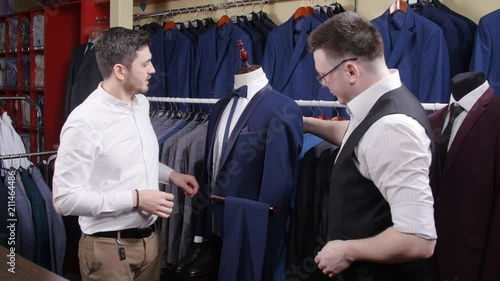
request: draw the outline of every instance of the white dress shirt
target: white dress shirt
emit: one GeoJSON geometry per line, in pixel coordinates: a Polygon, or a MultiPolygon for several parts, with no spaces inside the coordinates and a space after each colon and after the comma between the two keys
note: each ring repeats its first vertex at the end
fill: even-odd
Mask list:
{"type": "MultiPolygon", "coordinates": [[[[27,153],[23,142],[21,138],[15,129],[12,125],[12,121],[9,115],[5,111],[0,118],[0,155],[21,154],[27,153]]],[[[28,158],[16,158],[12,159],[2,159],[2,168],[17,168],[22,167],[26,169],[31,165],[31,163],[28,158]]]]}
{"type": "MultiPolygon", "coordinates": [[[[238,120],[246,107],[250,101],[255,95],[258,92],[266,85],[268,84],[268,79],[264,76],[261,77],[247,84],[247,98],[239,97],[237,100],[237,104],[231,120],[230,127],[228,134],[228,140],[238,120]]],[[[221,116],[217,127],[215,140],[214,144],[213,163],[213,179],[215,179],[219,169],[224,133],[229,115],[231,107],[234,101],[233,97],[228,103],[221,116]]]]}
{"type": "MultiPolygon", "coordinates": [[[[466,95],[459,100],[458,103],[464,110],[456,118],[453,125],[450,138],[449,144],[447,149],[449,150],[454,139],[459,129],[467,115],[470,111],[479,98],[484,94],[489,87],[488,81],[485,81],[483,84],[466,95]]],[[[444,123],[442,133],[446,127],[448,123],[450,114],[448,112],[444,123]]],[[[457,102],[454,98],[452,93],[450,100],[449,106],[452,106],[456,102],[457,102]]]]}
{"type": "Polygon", "coordinates": [[[167,181],[172,170],[165,166],[159,167],[159,150],[158,143],[149,118],[149,103],[144,95],[136,95],[130,104],[113,97],[100,86],[80,105],[72,111],[62,129],[53,182],[54,205],[57,211],[64,215],[79,215],[79,223],[83,233],[90,234],[97,232],[147,227],[155,221],[156,216],[133,208],[133,189],[146,189],[159,190],[159,168],[162,175],[161,181],[167,181]]]}
{"type": "MultiPolygon", "coordinates": [[[[363,176],[374,183],[390,206],[392,218],[394,228],[400,232],[413,234],[426,239],[433,239],[437,238],[434,220],[433,198],[429,182],[429,168],[432,160],[430,142],[423,126],[416,120],[406,115],[400,114],[385,115],[375,122],[365,133],[354,150],[356,156],[355,165],[363,176]]],[[[391,70],[391,75],[375,84],[349,102],[346,107],[350,117],[350,123],[342,142],[341,149],[352,132],[365,118],[378,99],[388,92],[402,86],[398,70],[391,70]]]]}

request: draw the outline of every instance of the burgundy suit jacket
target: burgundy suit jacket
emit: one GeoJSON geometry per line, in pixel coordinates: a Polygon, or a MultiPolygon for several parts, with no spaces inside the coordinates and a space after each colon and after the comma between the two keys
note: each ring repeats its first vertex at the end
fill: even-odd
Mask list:
{"type": "Polygon", "coordinates": [[[450,147],[446,162],[441,170],[440,160],[439,140],[447,112],[447,107],[440,110],[429,116],[434,135],[436,151],[431,172],[431,186],[433,191],[435,203],[435,220],[438,238],[434,256],[439,281],[500,281],[500,118],[500,98],[495,97],[494,91],[490,87],[474,105],[459,129],[450,147]]]}

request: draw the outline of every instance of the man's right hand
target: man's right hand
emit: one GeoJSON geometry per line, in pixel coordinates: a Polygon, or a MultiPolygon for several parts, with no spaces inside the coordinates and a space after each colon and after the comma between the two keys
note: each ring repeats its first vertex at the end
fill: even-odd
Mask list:
{"type": "MultiPolygon", "coordinates": [[[[139,202],[138,209],[142,210],[148,213],[156,215],[162,218],[168,218],[172,212],[174,195],[170,193],[165,192],[156,190],[147,190],[139,190],[139,202]]],[[[137,206],[136,192],[134,189],[133,194],[134,202],[134,206],[137,206]]]]}

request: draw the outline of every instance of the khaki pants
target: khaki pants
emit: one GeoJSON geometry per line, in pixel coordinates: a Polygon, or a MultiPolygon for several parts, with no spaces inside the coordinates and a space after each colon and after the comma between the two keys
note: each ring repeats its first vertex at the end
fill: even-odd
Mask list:
{"type": "Polygon", "coordinates": [[[133,281],[154,281],[159,280],[160,274],[160,260],[161,260],[158,234],[154,231],[149,237],[140,239],[119,239],[124,244],[126,259],[121,261],[119,255],[116,239],[110,238],[95,237],[83,234],[79,242],[79,248],[78,253],[81,276],[83,281],[133,281]]]}

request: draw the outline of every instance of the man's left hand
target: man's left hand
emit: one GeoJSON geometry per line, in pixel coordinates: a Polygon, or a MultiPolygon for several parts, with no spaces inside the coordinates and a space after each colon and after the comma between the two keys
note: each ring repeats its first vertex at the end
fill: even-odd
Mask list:
{"type": "Polygon", "coordinates": [[[348,241],[335,240],[327,243],[317,255],[315,258],[315,262],[317,263],[319,268],[323,273],[331,278],[336,276],[343,271],[349,267],[352,262],[348,257],[348,241]]]}
{"type": "Polygon", "coordinates": [[[199,189],[199,185],[195,178],[196,177],[190,176],[192,175],[183,174],[173,171],[170,175],[170,183],[171,183],[177,186],[183,190],[185,194],[191,197],[195,196],[197,193],[199,189]]]}

